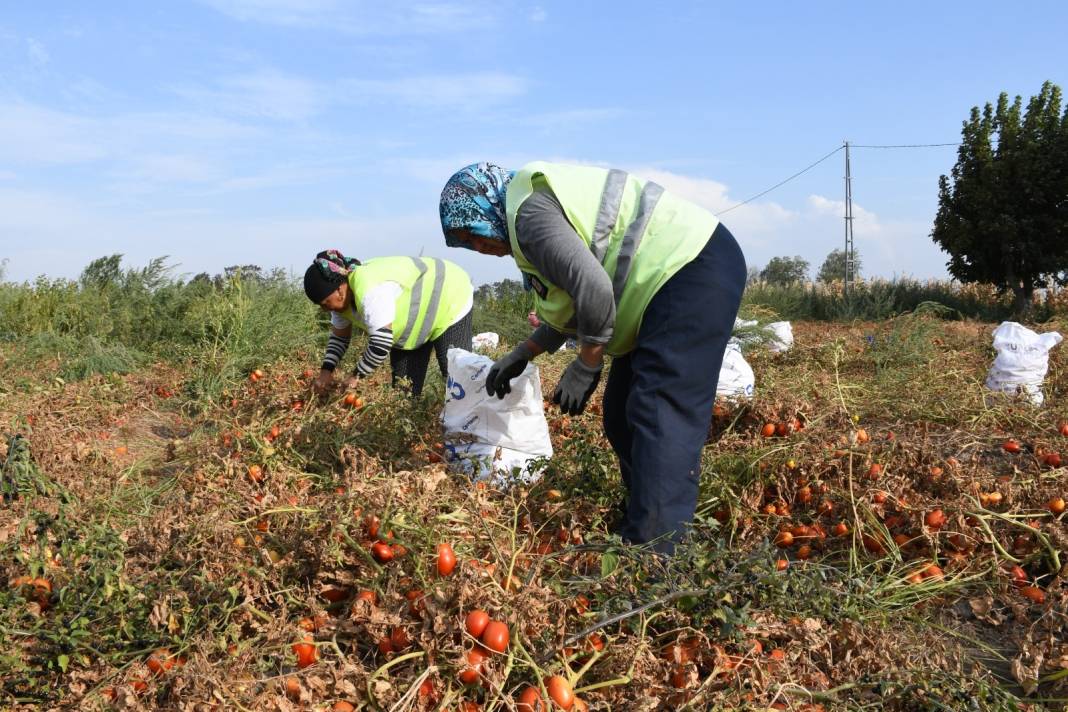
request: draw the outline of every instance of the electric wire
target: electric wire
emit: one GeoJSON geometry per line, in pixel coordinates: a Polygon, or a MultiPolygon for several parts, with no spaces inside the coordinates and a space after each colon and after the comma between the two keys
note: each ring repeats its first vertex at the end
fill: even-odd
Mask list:
{"type": "Polygon", "coordinates": [[[746,204],[778,188],[805,173],[844,149],[844,145],[838,147],[813,163],[785,179],[765,190],[749,198],[718,212],[719,216],[746,204]]]}
{"type": "MultiPolygon", "coordinates": [[[[806,167],[767,189],[727,208],[718,212],[719,216],[729,212],[769,193],[807,172],[845,148],[845,143],[806,167]]],[[[849,143],[850,148],[894,149],[960,146],[960,142],[946,143],[908,144],[859,144],[849,143]]]]}
{"type": "Polygon", "coordinates": [[[917,148],[940,147],[957,146],[961,145],[960,142],[954,142],[950,143],[939,143],[917,144],[876,145],[874,144],[859,144],[849,143],[850,148],[868,148],[885,149],[908,148],[917,148]]]}

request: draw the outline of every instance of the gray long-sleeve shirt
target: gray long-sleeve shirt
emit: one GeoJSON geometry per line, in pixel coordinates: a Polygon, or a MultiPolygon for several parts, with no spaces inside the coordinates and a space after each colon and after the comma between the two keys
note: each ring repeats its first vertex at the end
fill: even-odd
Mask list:
{"type": "MultiPolygon", "coordinates": [[[[568,220],[560,203],[549,190],[539,188],[522,203],[516,217],[516,237],[523,254],[538,271],[554,285],[564,290],[574,301],[578,337],[581,342],[595,344],[607,344],[612,338],[616,312],[612,283],[608,274],[587,245],[578,235],[568,220]]],[[[557,350],[567,337],[544,323],[532,335],[530,339],[549,352],[557,350]]]]}

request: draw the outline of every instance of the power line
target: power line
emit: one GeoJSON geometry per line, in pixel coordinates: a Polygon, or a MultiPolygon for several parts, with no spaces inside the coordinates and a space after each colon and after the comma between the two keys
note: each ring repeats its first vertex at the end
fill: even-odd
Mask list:
{"type": "Polygon", "coordinates": [[[842,150],[845,146],[839,146],[818,160],[801,170],[778,183],[763,191],[724,210],[717,212],[722,215],[732,210],[748,203],[772,191],[805,173],[837,153],[842,150]]]}
{"type": "MultiPolygon", "coordinates": [[[[761,197],[805,173],[845,148],[844,145],[838,147],[813,163],[803,169],[765,190],[723,210],[717,213],[722,215],[761,197]]],[[[856,144],[850,143],[850,147],[857,148],[890,149],[923,148],[938,147],[961,146],[960,142],[946,143],[908,144],[856,144]]]]}
{"type": "Polygon", "coordinates": [[[851,148],[867,148],[886,149],[909,148],[945,147],[950,146],[959,146],[961,142],[954,142],[950,143],[911,144],[885,145],[874,145],[856,144],[850,143],[851,148]]]}

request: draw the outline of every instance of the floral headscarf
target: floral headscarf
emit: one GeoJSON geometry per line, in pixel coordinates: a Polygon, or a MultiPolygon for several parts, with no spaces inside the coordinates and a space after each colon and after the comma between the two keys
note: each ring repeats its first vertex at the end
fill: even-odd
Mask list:
{"type": "Polygon", "coordinates": [[[317,254],[314,263],[320,270],[325,278],[330,279],[335,275],[343,277],[347,276],[350,271],[361,264],[359,260],[346,257],[336,249],[329,249],[321,252],[317,254]]]}
{"type": "Polygon", "coordinates": [[[505,210],[506,188],[514,173],[488,162],[469,165],[457,172],[449,179],[441,193],[439,208],[441,222],[447,245],[451,247],[471,247],[449,235],[452,230],[465,229],[478,236],[504,242],[508,242],[507,223],[505,210]]]}

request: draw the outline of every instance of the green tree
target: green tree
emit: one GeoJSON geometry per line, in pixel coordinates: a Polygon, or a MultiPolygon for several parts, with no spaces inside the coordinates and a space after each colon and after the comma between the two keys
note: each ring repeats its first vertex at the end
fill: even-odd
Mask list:
{"type": "MultiPolygon", "coordinates": [[[[817,281],[823,282],[844,281],[846,257],[844,249],[836,248],[829,253],[822,264],[817,275],[817,281]]],[[[852,273],[854,278],[860,278],[862,263],[860,253],[854,248],[853,252],[854,256],[852,273]]]]}
{"type": "Polygon", "coordinates": [[[799,256],[789,257],[777,257],[772,258],[760,273],[760,279],[767,283],[778,284],[787,284],[807,280],[810,263],[799,256]]]}
{"type": "Polygon", "coordinates": [[[962,282],[985,282],[1013,292],[1016,313],[1027,311],[1035,288],[1043,286],[1050,280],[1062,285],[1068,282],[1065,271],[1068,267],[1068,110],[1061,112],[1061,89],[1047,80],[1025,108],[1019,95],[1011,104],[1006,93],[1000,95],[996,106],[973,107],[968,120],[963,122],[962,141],[950,178],[942,174],[939,180],[939,205],[931,237],[950,256],[946,266],[950,274],[962,282]]]}

